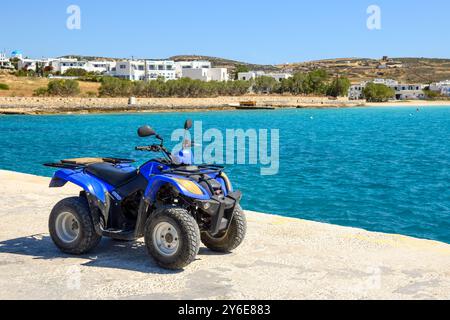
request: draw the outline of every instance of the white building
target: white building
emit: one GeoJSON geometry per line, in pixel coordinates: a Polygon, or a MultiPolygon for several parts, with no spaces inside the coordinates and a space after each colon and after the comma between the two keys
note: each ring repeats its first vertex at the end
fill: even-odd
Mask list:
{"type": "Polygon", "coordinates": [[[20,59],[18,62],[18,66],[19,70],[31,70],[36,71],[37,66],[39,65],[43,67],[51,66],[53,72],[60,72],[62,75],[70,69],[82,69],[88,72],[101,73],[101,74],[106,73],[110,71],[115,67],[116,63],[115,61],[94,61],[80,60],[69,58],[46,58],[44,59],[20,59]]]}
{"type": "Polygon", "coordinates": [[[368,82],[364,82],[356,85],[352,85],[349,89],[348,96],[350,100],[360,100],[364,98],[364,96],[363,92],[367,83],[368,82]]]}
{"type": "Polygon", "coordinates": [[[182,77],[197,80],[206,81],[204,82],[215,81],[223,82],[229,80],[229,77],[227,68],[186,68],[182,70],[182,77]]]}
{"type": "Polygon", "coordinates": [[[62,75],[70,69],[82,69],[88,72],[101,73],[106,73],[111,71],[116,65],[116,61],[94,61],[80,60],[69,58],[59,58],[57,59],[52,59],[51,64],[54,72],[60,72],[62,75]]]}
{"type": "Polygon", "coordinates": [[[245,81],[253,80],[257,78],[265,75],[265,72],[261,71],[251,71],[247,72],[244,72],[238,73],[238,80],[245,81]]]}
{"type": "Polygon", "coordinates": [[[11,58],[15,58],[22,59],[23,57],[23,55],[21,51],[19,50],[14,50],[13,52],[12,50],[11,57],[11,58]]]}
{"type": "Polygon", "coordinates": [[[166,80],[175,80],[176,78],[175,64],[174,61],[166,60],[129,60],[117,62],[116,66],[108,73],[113,76],[124,79],[136,81],[139,80],[155,80],[161,77],[166,80]]]}
{"type": "Polygon", "coordinates": [[[432,83],[430,86],[430,90],[436,92],[440,93],[441,95],[448,96],[450,97],[450,80],[447,80],[436,83],[432,83]]]}
{"type": "Polygon", "coordinates": [[[256,79],[256,78],[264,76],[271,77],[280,82],[280,81],[291,78],[293,74],[287,73],[266,73],[263,71],[249,71],[251,72],[246,72],[238,73],[238,80],[240,80],[247,81],[256,79]]]}
{"type": "Polygon", "coordinates": [[[183,70],[186,69],[208,69],[212,68],[212,65],[210,61],[202,60],[197,60],[193,61],[183,61],[175,62],[176,76],[178,78],[182,78],[183,76],[183,70]]]}
{"type": "MultiPolygon", "coordinates": [[[[391,79],[381,79],[377,78],[379,79],[374,79],[372,82],[376,84],[382,84],[390,87],[393,86],[398,85],[398,81],[391,79]]],[[[367,82],[366,83],[367,85],[367,82]]]]}
{"type": "Polygon", "coordinates": [[[293,75],[288,73],[268,73],[264,76],[275,78],[274,79],[280,82],[283,80],[289,79],[289,78],[293,77],[293,75]]]}
{"type": "Polygon", "coordinates": [[[44,68],[51,65],[52,61],[52,59],[20,59],[18,62],[18,69],[21,70],[29,70],[36,71],[38,65],[43,68],[44,68]]]}
{"type": "Polygon", "coordinates": [[[382,84],[387,86],[391,88],[395,91],[395,99],[400,100],[412,100],[423,99],[427,98],[423,90],[427,86],[420,84],[400,84],[396,81],[391,79],[376,79],[369,82],[363,82],[359,84],[353,85],[349,88],[348,96],[350,100],[355,100],[364,99],[364,90],[368,83],[382,84]]]}
{"type": "Polygon", "coordinates": [[[14,69],[14,67],[11,63],[10,61],[4,53],[0,53],[0,69],[14,69]]]}
{"type": "Polygon", "coordinates": [[[423,90],[427,86],[420,84],[397,84],[399,85],[390,86],[391,88],[395,90],[395,98],[398,100],[413,100],[423,99],[427,98],[423,90]]]}

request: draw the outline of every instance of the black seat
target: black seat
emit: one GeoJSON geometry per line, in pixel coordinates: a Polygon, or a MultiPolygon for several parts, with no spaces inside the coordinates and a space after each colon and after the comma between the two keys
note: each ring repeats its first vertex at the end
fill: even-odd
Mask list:
{"type": "Polygon", "coordinates": [[[137,170],[132,170],[134,171],[128,172],[124,171],[115,167],[111,164],[105,163],[98,163],[87,166],[86,171],[91,174],[113,186],[116,187],[120,186],[128,182],[134,178],[138,175],[137,170]]]}

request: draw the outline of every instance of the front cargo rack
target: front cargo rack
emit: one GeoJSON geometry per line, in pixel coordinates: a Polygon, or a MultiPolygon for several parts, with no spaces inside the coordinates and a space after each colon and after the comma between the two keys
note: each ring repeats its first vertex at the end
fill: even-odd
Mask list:
{"type": "Polygon", "coordinates": [[[220,174],[225,170],[225,166],[213,165],[201,165],[197,166],[183,166],[177,167],[162,171],[163,173],[170,174],[174,174],[184,176],[204,175],[207,174],[220,174]]]}
{"type": "Polygon", "coordinates": [[[103,163],[109,163],[114,165],[125,164],[130,164],[135,162],[135,160],[127,159],[113,158],[110,157],[106,158],[84,158],[72,159],[62,160],[57,163],[47,163],[43,166],[62,169],[70,169],[74,170],[86,168],[88,166],[92,164],[103,163]]]}

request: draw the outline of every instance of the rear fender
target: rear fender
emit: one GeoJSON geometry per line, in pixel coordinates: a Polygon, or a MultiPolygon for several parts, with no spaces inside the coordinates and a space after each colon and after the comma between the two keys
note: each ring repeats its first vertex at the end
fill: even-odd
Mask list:
{"type": "Polygon", "coordinates": [[[147,188],[145,192],[145,198],[149,199],[153,203],[156,199],[157,193],[163,185],[170,184],[181,194],[185,196],[193,199],[204,200],[209,200],[210,197],[207,191],[201,186],[194,182],[190,180],[191,182],[195,183],[198,188],[202,191],[203,195],[196,194],[192,193],[180,184],[176,179],[187,179],[182,177],[160,176],[153,176],[150,180],[147,188]]]}
{"type": "Polygon", "coordinates": [[[50,185],[51,188],[60,187],[64,186],[68,181],[82,188],[88,193],[93,195],[97,198],[102,202],[106,203],[107,193],[113,191],[113,187],[101,181],[95,177],[80,171],[64,170],[60,170],[55,173],[51,182],[50,185]]]}
{"type": "Polygon", "coordinates": [[[110,204],[108,193],[113,192],[113,187],[101,181],[95,177],[85,173],[82,171],[65,170],[60,170],[55,173],[50,183],[50,188],[56,188],[65,186],[69,182],[81,187],[85,191],[87,199],[91,208],[98,208],[104,217],[107,223],[110,204]]]}

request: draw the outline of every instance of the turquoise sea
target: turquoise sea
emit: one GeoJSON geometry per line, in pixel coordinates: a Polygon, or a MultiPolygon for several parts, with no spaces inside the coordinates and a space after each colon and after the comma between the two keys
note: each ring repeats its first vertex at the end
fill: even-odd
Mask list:
{"type": "Polygon", "coordinates": [[[47,116],[0,116],[0,169],[50,176],[53,171],[40,165],[45,162],[67,158],[87,156],[116,156],[144,161],[147,154],[134,151],[134,147],[144,143],[135,134],[139,125],[150,124],[162,135],[169,137],[173,129],[181,126],[186,118],[203,121],[203,128],[280,129],[280,173],[274,176],[261,176],[259,166],[230,166],[228,170],[235,186],[244,192],[243,204],[246,209],[347,226],[361,227],[368,230],[402,234],[424,238],[450,242],[450,107],[429,107],[420,109],[405,107],[383,107],[381,108],[311,109],[273,111],[223,112],[168,114],[81,115],[47,116]]]}

